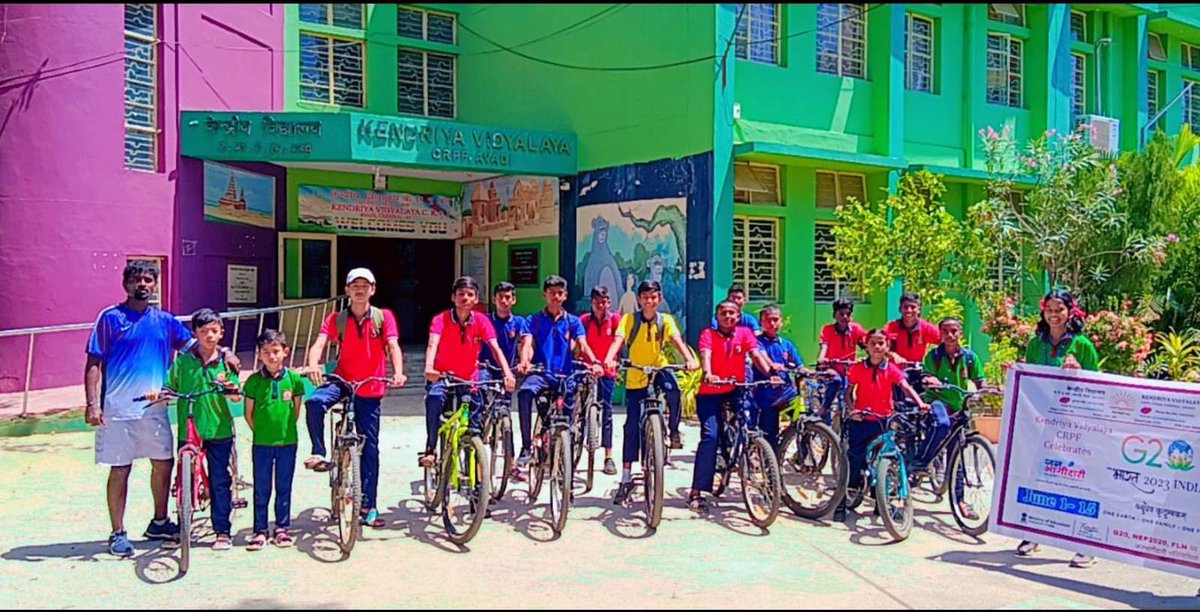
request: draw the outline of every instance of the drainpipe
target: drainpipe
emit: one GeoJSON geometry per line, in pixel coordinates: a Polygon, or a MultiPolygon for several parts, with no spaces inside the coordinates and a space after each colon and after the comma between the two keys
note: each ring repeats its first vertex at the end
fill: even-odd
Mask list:
{"type": "Polygon", "coordinates": [[[1111,44],[1112,40],[1110,37],[1105,37],[1098,40],[1094,43],[1094,54],[1096,93],[1096,114],[1104,117],[1102,102],[1101,66],[1099,48],[1111,44]]]}

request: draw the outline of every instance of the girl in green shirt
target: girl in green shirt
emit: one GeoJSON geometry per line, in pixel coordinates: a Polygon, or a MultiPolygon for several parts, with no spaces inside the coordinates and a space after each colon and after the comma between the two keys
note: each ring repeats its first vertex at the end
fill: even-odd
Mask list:
{"type": "MultiPolygon", "coordinates": [[[[1083,318],[1086,314],[1078,307],[1072,294],[1064,289],[1054,289],[1040,301],[1041,316],[1035,335],[1026,348],[1024,361],[1031,364],[1098,371],[1099,359],[1094,345],[1083,333],[1083,318]]],[[[1087,568],[1096,564],[1094,556],[1077,553],[1071,561],[1071,567],[1087,568]]],[[[1017,547],[1018,556],[1027,556],[1036,552],[1040,546],[1036,543],[1026,540],[1017,547]]]]}

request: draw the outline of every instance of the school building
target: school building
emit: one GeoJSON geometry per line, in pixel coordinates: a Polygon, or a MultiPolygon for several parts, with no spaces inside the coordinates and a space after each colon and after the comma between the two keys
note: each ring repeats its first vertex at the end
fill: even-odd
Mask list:
{"type": "MultiPolygon", "coordinates": [[[[274,306],[332,297],[351,267],[370,266],[379,278],[376,302],[397,312],[404,342],[423,343],[429,318],[448,303],[450,281],[469,273],[488,286],[506,278],[519,286],[519,313],[539,307],[541,278],[559,272],[572,283],[572,306],[580,312],[592,285],[608,285],[616,308],[632,310],[636,283],[652,278],[664,284],[665,309],[681,319],[692,341],[731,282],[747,285],[753,307],[778,302],[789,319],[788,331],[810,360],[831,302],[844,291],[825,266],[834,207],[848,196],[876,198],[907,170],[925,168],[946,176],[949,208],[958,215],[982,196],[984,179],[978,130],[1009,125],[1020,139],[1088,122],[1098,144],[1113,151],[1137,149],[1150,119],[1170,133],[1186,121],[1200,129],[1200,21],[1196,6],[1161,4],[908,4],[532,5],[426,4],[9,5],[0,88],[8,107],[0,131],[0,330],[92,320],[103,306],[121,300],[120,273],[128,259],[155,258],[165,271],[159,301],[172,312],[274,306]]],[[[84,337],[38,344],[36,387],[78,383],[84,337]]],[[[19,389],[26,357],[23,343],[0,338],[0,392],[19,389]]],[[[865,298],[855,318],[876,325],[895,315],[898,286],[865,298]]]]}

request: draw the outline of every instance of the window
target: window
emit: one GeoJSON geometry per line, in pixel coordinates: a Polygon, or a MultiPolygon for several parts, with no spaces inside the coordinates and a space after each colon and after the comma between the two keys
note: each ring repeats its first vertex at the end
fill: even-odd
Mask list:
{"type": "Polygon", "coordinates": [[[1022,293],[1022,264],[1020,258],[1007,252],[1002,252],[992,268],[990,283],[992,290],[1020,297],[1022,293]]]}
{"type": "Polygon", "coordinates": [[[1147,121],[1153,119],[1158,112],[1160,107],[1159,92],[1160,72],[1155,70],[1149,70],[1147,76],[1147,121]]]}
{"type": "Polygon", "coordinates": [[[302,100],[363,108],[364,92],[364,79],[363,46],[362,42],[309,33],[300,33],[300,96],[302,100]]]}
{"type": "Polygon", "coordinates": [[[932,19],[909,13],[906,17],[905,43],[906,47],[906,87],[911,90],[933,92],[933,85],[934,23],[932,19]]]}
{"type": "Polygon", "coordinates": [[[1022,41],[1003,34],[989,33],[987,37],[987,102],[1016,107],[1022,107],[1022,41]]]}
{"type": "Polygon", "coordinates": [[[865,78],[866,25],[864,4],[817,4],[817,30],[816,43],[818,72],[843,76],[865,78]]]}
{"type": "Polygon", "coordinates": [[[1190,126],[1193,132],[1200,132],[1200,82],[1184,80],[1183,85],[1186,88],[1191,85],[1187,90],[1184,101],[1184,122],[1190,126]]]}
{"type": "Polygon", "coordinates": [[[1077,122],[1082,119],[1086,111],[1086,58],[1083,54],[1071,53],[1072,67],[1072,78],[1071,107],[1073,119],[1077,122]]]}
{"type": "Polygon", "coordinates": [[[779,64],[779,20],[780,4],[737,4],[739,17],[735,34],[736,57],[764,63],[779,64]]]}
{"type": "Polygon", "coordinates": [[[397,50],[397,112],[418,115],[451,118],[455,116],[456,109],[455,100],[455,56],[404,48],[397,50]]]}
{"type": "Polygon", "coordinates": [[[456,44],[456,17],[451,14],[430,11],[407,6],[398,6],[397,11],[397,33],[399,37],[451,45],[456,44]]]}
{"type": "Polygon", "coordinates": [[[1087,14],[1077,11],[1072,11],[1070,17],[1070,29],[1073,41],[1082,42],[1087,42],[1087,14]]]}
{"type": "Polygon", "coordinates": [[[988,19],[1002,23],[1006,23],[1023,27],[1025,26],[1025,8],[1023,4],[1012,4],[988,3],[988,19]]]}
{"type": "Polygon", "coordinates": [[[752,301],[779,301],[779,257],[781,253],[778,245],[780,220],[778,218],[734,216],[733,271],[734,281],[743,284],[747,291],[747,298],[752,301]]]}
{"type": "Polygon", "coordinates": [[[1200,71],[1200,47],[1195,46],[1184,43],[1182,46],[1181,61],[1184,67],[1193,70],[1200,71]]]}
{"type": "Polygon", "coordinates": [[[813,278],[814,302],[821,304],[831,303],[841,297],[849,297],[860,303],[865,303],[866,300],[850,291],[846,280],[834,278],[831,267],[827,263],[826,255],[832,255],[836,249],[836,241],[833,234],[834,223],[816,222],[814,228],[813,278]]]}
{"type": "Polygon", "coordinates": [[[845,203],[852,197],[861,202],[866,202],[865,175],[822,171],[816,171],[816,199],[815,203],[818,208],[834,208],[845,203]]]}
{"type": "Polygon", "coordinates": [[[735,203],[752,204],[782,204],[779,189],[779,170],[777,166],[744,162],[734,162],[735,187],[734,192],[734,199],[735,203]]]}
{"type": "Polygon", "coordinates": [[[1160,34],[1150,33],[1148,36],[1148,43],[1147,52],[1149,59],[1166,62],[1167,57],[1163,43],[1160,34]]]}
{"type": "Polygon", "coordinates": [[[354,29],[364,29],[364,17],[363,4],[299,4],[299,18],[301,22],[323,25],[329,25],[354,29]]]}
{"type": "Polygon", "coordinates": [[[158,67],[157,44],[157,7],[153,4],[126,4],[124,20],[124,46],[125,50],[124,67],[124,166],[129,169],[152,171],[158,171],[158,104],[157,85],[158,67]]]}

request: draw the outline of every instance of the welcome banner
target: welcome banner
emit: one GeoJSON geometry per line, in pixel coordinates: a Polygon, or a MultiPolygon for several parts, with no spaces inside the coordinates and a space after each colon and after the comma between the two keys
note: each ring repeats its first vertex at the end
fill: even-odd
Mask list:
{"type": "Polygon", "coordinates": [[[384,237],[456,239],[462,234],[458,198],[438,195],[422,195],[405,193],[300,185],[298,189],[298,218],[300,230],[330,233],[384,237]]]}

